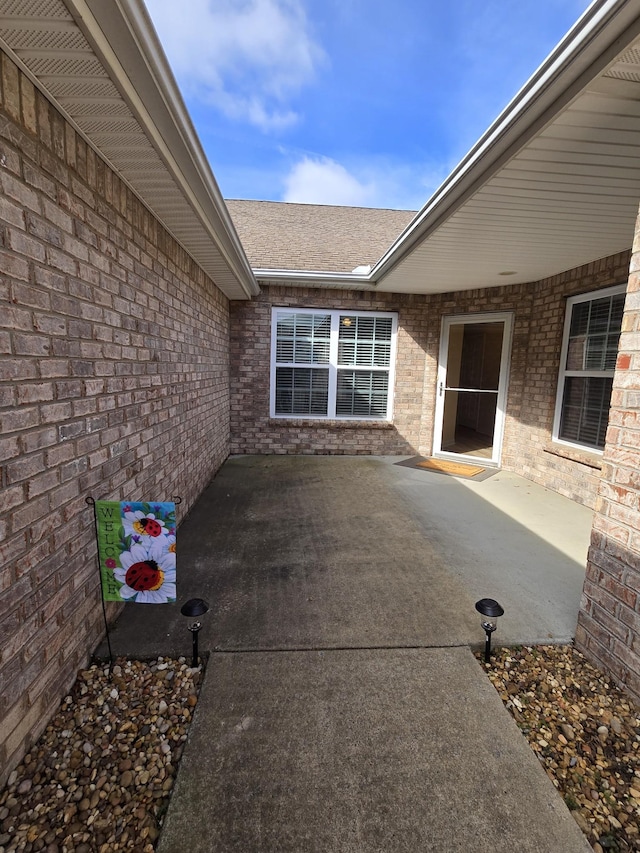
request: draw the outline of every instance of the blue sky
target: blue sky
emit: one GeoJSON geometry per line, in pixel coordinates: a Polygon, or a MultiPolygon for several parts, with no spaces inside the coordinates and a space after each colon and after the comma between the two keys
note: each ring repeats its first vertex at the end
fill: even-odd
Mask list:
{"type": "Polygon", "coordinates": [[[180,6],[173,0],[145,0],[223,196],[234,198],[415,209],[423,205],[589,5],[587,0],[189,0],[180,6]]]}

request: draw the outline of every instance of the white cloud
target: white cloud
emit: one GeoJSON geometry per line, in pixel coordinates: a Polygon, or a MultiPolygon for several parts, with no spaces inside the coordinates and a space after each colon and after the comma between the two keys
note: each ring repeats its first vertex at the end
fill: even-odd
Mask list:
{"type": "Polygon", "coordinates": [[[313,79],[318,66],[326,59],[322,48],[313,40],[301,0],[192,0],[177,7],[175,0],[146,0],[146,4],[174,72],[180,84],[191,96],[216,107],[232,119],[247,121],[263,130],[277,129],[296,123],[298,116],[290,106],[290,98],[313,79]]]}
{"type": "Polygon", "coordinates": [[[324,157],[315,159],[306,157],[294,165],[285,180],[285,191],[283,200],[289,202],[357,206],[371,206],[376,191],[372,185],[361,182],[343,166],[333,160],[324,157]]]}
{"type": "Polygon", "coordinates": [[[450,170],[447,166],[439,165],[435,167],[422,164],[392,164],[381,161],[361,162],[354,168],[350,169],[330,158],[318,156],[314,157],[306,156],[292,166],[284,181],[284,192],[281,200],[287,202],[389,208],[415,210],[420,209],[448,174],[450,170]]]}

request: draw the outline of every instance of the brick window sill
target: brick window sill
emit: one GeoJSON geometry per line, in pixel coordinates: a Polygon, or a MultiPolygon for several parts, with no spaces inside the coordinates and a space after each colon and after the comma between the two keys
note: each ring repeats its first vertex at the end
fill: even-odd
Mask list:
{"type": "Polygon", "coordinates": [[[366,429],[381,430],[390,430],[394,429],[394,424],[386,421],[363,421],[324,419],[284,418],[269,418],[269,425],[272,427],[290,427],[310,429],[329,429],[362,430],[366,429]]]}
{"type": "Polygon", "coordinates": [[[543,448],[544,452],[598,470],[602,470],[602,457],[600,454],[556,444],[550,443],[543,448]]]}

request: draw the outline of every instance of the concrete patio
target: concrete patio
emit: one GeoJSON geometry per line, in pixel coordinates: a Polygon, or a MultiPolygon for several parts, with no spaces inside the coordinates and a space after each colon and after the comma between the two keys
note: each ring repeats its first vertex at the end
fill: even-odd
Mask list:
{"type": "MultiPolygon", "coordinates": [[[[200,644],[205,651],[240,649],[249,650],[442,646],[481,643],[483,637],[473,603],[484,596],[497,599],[506,610],[494,642],[509,644],[570,641],[574,634],[584,574],[592,511],[509,472],[495,471],[478,480],[465,480],[418,468],[399,458],[262,456],[229,458],[178,531],[178,603],[201,596],[211,604],[211,612],[204,618],[200,644]]],[[[189,634],[175,604],[127,608],[110,635],[114,654],[149,656],[189,652],[189,634]]]]}
{"type": "MultiPolygon", "coordinates": [[[[204,683],[159,847],[160,853],[239,851],[345,853],[492,850],[571,853],[591,849],[468,648],[484,639],[473,603],[482,596],[496,597],[506,609],[495,642],[518,643],[565,641],[572,637],[578,611],[591,518],[591,512],[513,475],[495,470],[476,482],[415,468],[410,460],[393,458],[264,456],[230,458],[179,529],[179,604],[194,596],[206,598],[212,609],[203,619],[200,647],[210,655],[204,683]]],[[[190,638],[178,605],[128,606],[111,634],[114,654],[141,657],[190,653],[190,638]]]]}

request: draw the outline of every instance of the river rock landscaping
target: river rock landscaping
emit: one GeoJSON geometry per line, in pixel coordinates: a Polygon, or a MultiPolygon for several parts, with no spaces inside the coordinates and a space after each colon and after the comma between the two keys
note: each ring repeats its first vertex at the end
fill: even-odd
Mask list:
{"type": "Polygon", "coordinates": [[[123,850],[145,853],[154,851],[173,786],[179,762],[196,702],[201,676],[201,669],[191,669],[183,658],[172,660],[160,658],[150,663],[118,659],[110,672],[108,665],[98,664],[80,672],[73,688],[42,735],[10,777],[0,797],[0,853],[115,853],[123,850]]]}
{"type": "Polygon", "coordinates": [[[572,646],[537,646],[496,650],[490,664],[481,663],[498,692],[595,851],[639,851],[640,845],[640,709],[601,672],[593,667],[572,646]]]}
{"type": "MultiPolygon", "coordinates": [[[[197,698],[202,671],[190,668],[184,658],[173,660],[160,658],[150,663],[118,659],[112,669],[100,663],[80,672],[73,688],[39,740],[12,773],[0,798],[0,853],[116,853],[123,850],[154,853],[197,698]]],[[[596,853],[640,851],[640,708],[570,646],[538,646],[496,650],[489,665],[481,664],[596,853]]]]}

